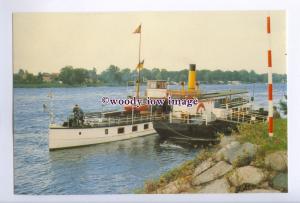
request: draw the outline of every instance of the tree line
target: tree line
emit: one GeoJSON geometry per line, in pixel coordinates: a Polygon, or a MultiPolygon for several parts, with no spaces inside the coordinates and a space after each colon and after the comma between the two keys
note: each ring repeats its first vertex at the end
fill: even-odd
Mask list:
{"type": "MultiPolygon", "coordinates": [[[[110,86],[127,85],[129,81],[133,82],[136,80],[137,72],[136,70],[131,70],[128,68],[121,69],[117,66],[111,65],[99,74],[97,74],[96,68],[89,69],[81,68],[76,68],[69,66],[62,68],[58,74],[42,73],[41,72],[35,75],[21,68],[18,73],[15,73],[13,79],[15,84],[30,84],[53,83],[58,83],[72,86],[77,85],[85,85],[89,86],[96,85],[106,85],[110,86]]],[[[267,74],[259,74],[254,71],[238,70],[240,71],[229,71],[200,69],[202,70],[196,70],[197,80],[203,83],[213,84],[216,83],[222,83],[226,84],[231,81],[239,81],[243,83],[267,83],[267,74]]],[[[150,69],[145,68],[141,70],[141,76],[142,82],[146,82],[148,80],[166,80],[174,82],[187,81],[188,79],[188,70],[186,69],[175,71],[169,71],[165,69],[160,69],[156,68],[150,69]]],[[[286,74],[281,74],[273,73],[273,83],[286,82],[287,77],[286,74]]]]}

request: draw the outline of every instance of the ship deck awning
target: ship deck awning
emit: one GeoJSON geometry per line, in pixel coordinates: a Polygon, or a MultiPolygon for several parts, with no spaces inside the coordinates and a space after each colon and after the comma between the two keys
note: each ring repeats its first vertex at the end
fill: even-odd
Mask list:
{"type": "Polygon", "coordinates": [[[247,94],[249,92],[246,90],[231,90],[227,91],[217,92],[205,93],[200,95],[199,99],[208,99],[220,97],[223,97],[235,95],[247,94]]]}

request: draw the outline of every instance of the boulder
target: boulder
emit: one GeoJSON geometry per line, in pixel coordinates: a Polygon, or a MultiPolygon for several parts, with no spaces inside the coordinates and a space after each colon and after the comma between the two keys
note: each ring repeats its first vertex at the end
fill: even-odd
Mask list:
{"type": "Polygon", "coordinates": [[[260,183],[265,180],[266,176],[262,170],[258,168],[251,166],[245,166],[235,170],[229,177],[229,181],[230,181],[232,185],[236,186],[240,186],[244,184],[249,184],[256,185],[260,183]]]}
{"type": "Polygon", "coordinates": [[[274,177],[271,182],[272,187],[279,190],[283,191],[287,191],[288,189],[288,180],[287,173],[280,173],[274,177]]]}
{"type": "Polygon", "coordinates": [[[270,187],[269,182],[268,181],[264,181],[266,182],[262,182],[260,185],[260,188],[267,189],[271,188],[270,187]]]}
{"type": "Polygon", "coordinates": [[[186,182],[181,179],[178,179],[176,180],[172,182],[171,182],[165,186],[161,189],[159,189],[158,188],[157,193],[164,194],[175,194],[180,193],[189,189],[190,189],[190,184],[186,182]]]}
{"type": "Polygon", "coordinates": [[[251,143],[247,142],[242,145],[241,146],[236,152],[229,157],[229,162],[237,166],[243,166],[247,165],[251,162],[255,155],[257,151],[257,146],[251,143]]]}
{"type": "Polygon", "coordinates": [[[267,155],[265,158],[265,165],[270,168],[277,171],[286,171],[287,169],[287,152],[285,151],[278,151],[267,155]]]}
{"type": "Polygon", "coordinates": [[[216,164],[199,175],[193,178],[192,183],[194,185],[199,185],[216,179],[224,175],[230,171],[231,171],[233,167],[229,164],[223,161],[221,161],[216,164]]]}
{"type": "Polygon", "coordinates": [[[206,170],[212,167],[215,163],[212,159],[213,158],[210,158],[202,162],[197,166],[193,175],[194,177],[197,176],[206,170]]]}
{"type": "Polygon", "coordinates": [[[280,193],[280,191],[272,189],[254,189],[252,190],[248,190],[241,192],[244,193],[280,193]]]}
{"type": "Polygon", "coordinates": [[[219,144],[221,147],[224,147],[232,142],[236,140],[236,137],[232,135],[230,136],[222,136],[219,144]]]}
{"type": "Polygon", "coordinates": [[[242,166],[247,165],[251,162],[257,151],[257,146],[247,142],[243,144],[238,143],[240,142],[234,141],[224,147],[218,151],[215,158],[217,159],[215,160],[222,160],[222,159],[228,162],[237,166],[242,166]]]}
{"type": "Polygon", "coordinates": [[[229,193],[230,191],[230,186],[226,178],[221,178],[223,179],[218,179],[211,182],[200,189],[197,193],[229,193]]]}
{"type": "Polygon", "coordinates": [[[224,155],[225,157],[224,153],[225,155],[226,149],[227,148],[222,147],[224,148],[222,148],[218,151],[216,153],[214,157],[216,161],[221,161],[225,159],[224,155]]]}
{"type": "Polygon", "coordinates": [[[216,153],[215,158],[218,161],[224,160],[228,161],[229,158],[231,154],[234,154],[240,147],[240,143],[236,141],[235,141],[231,142],[232,143],[226,145],[226,146],[222,148],[216,153]]]}

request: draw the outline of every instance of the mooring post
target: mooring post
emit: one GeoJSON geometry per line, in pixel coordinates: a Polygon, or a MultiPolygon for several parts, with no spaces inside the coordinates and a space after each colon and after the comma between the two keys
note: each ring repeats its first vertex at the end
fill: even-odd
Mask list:
{"type": "Polygon", "coordinates": [[[268,129],[269,137],[272,137],[273,135],[273,97],[272,92],[273,94],[272,79],[272,60],[271,41],[271,20],[270,16],[267,16],[267,26],[268,44],[268,50],[267,54],[268,62],[268,129]]]}

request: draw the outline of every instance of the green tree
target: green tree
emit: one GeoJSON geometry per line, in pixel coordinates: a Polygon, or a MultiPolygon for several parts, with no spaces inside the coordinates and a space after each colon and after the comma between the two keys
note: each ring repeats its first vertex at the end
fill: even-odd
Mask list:
{"type": "Polygon", "coordinates": [[[67,66],[63,68],[60,71],[59,77],[61,81],[65,84],[73,85],[76,84],[75,77],[74,68],[71,66],[67,66]]]}
{"type": "Polygon", "coordinates": [[[112,85],[117,85],[121,84],[121,77],[120,68],[116,66],[112,65],[110,65],[108,69],[105,70],[100,74],[99,79],[105,83],[105,84],[112,85]]]}

